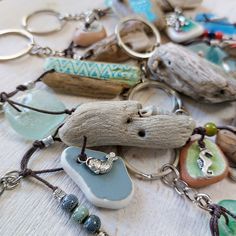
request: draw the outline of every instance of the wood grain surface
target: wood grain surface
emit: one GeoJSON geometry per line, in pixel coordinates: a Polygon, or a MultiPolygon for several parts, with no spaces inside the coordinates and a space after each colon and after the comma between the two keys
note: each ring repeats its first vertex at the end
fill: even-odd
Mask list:
{"type": "MultiPolygon", "coordinates": [[[[90,210],[101,217],[103,227],[110,235],[123,236],[211,236],[208,227],[209,215],[178,196],[173,190],[166,187],[159,181],[147,182],[133,178],[135,186],[135,195],[130,205],[125,209],[114,211],[95,208],[86,200],[78,187],[63,173],[46,176],[52,184],[62,187],[66,192],[76,194],[82,203],[88,206],[90,210]]],[[[17,189],[5,193],[0,198],[0,236],[63,236],[86,235],[80,226],[70,221],[69,216],[62,211],[48,189],[34,181],[24,181],[17,189]]],[[[11,28],[20,28],[20,19],[25,15],[35,10],[48,8],[55,9],[61,12],[76,13],[92,7],[102,6],[103,0],[92,1],[64,0],[2,0],[0,4],[0,29],[11,28]]],[[[15,61],[0,63],[0,85],[1,91],[11,91],[19,84],[34,79],[42,73],[43,59],[31,56],[27,56],[15,61]]],[[[0,120],[0,175],[19,168],[19,163],[24,153],[30,146],[30,142],[25,141],[12,130],[1,115],[0,120]]],[[[230,124],[235,115],[235,104],[229,103],[218,105],[205,105],[196,103],[188,98],[184,98],[185,106],[200,126],[209,120],[218,124],[230,124]]],[[[169,161],[168,157],[171,152],[148,149],[128,148],[123,148],[123,154],[132,161],[136,160],[136,166],[144,170],[155,171],[162,164],[169,161]]],[[[56,49],[64,49],[70,42],[76,23],[68,23],[61,32],[46,36],[36,36],[35,39],[40,45],[52,47],[56,49]]],[[[40,169],[60,166],[60,154],[66,146],[56,145],[46,150],[36,154],[30,164],[32,168],[40,169]]],[[[200,190],[211,195],[214,201],[225,199],[235,199],[236,184],[226,179],[221,182],[200,190]]],[[[204,6],[222,16],[229,16],[232,20],[236,20],[235,12],[236,2],[231,0],[205,0],[204,6]]],[[[11,52],[22,46],[22,40],[12,40],[0,39],[0,53],[11,52]]],[[[74,96],[58,95],[69,108],[83,102],[93,100],[74,96]]],[[[113,31],[117,18],[111,18],[103,22],[109,34],[113,31]]],[[[148,101],[153,93],[143,93],[139,96],[140,101],[148,101]]],[[[152,102],[159,103],[157,95],[152,102]]],[[[112,146],[109,150],[117,151],[112,146]]],[[[47,22],[45,18],[42,24],[47,22]]]]}

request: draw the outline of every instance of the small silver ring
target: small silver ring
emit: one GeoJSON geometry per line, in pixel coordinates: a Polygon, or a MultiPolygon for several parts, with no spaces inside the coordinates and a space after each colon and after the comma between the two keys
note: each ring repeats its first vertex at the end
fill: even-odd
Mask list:
{"type": "Polygon", "coordinates": [[[159,32],[153,24],[147,21],[141,17],[137,16],[132,16],[134,17],[126,17],[121,20],[117,25],[115,29],[115,32],[117,39],[119,47],[120,47],[130,56],[137,59],[146,59],[151,57],[154,53],[156,49],[160,44],[161,40],[159,32]],[[131,49],[124,43],[120,34],[122,26],[127,22],[129,22],[130,21],[139,21],[150,27],[156,39],[156,40],[153,46],[155,46],[154,47],[153,51],[144,53],[139,53],[131,49]]]}
{"type": "MultiPolygon", "coordinates": [[[[156,173],[145,173],[141,171],[129,163],[125,157],[123,157],[123,159],[125,163],[128,170],[133,173],[136,177],[146,180],[156,180],[161,178],[171,173],[172,170],[169,169],[169,170],[162,171],[162,170],[156,173]]],[[[175,167],[177,167],[179,163],[179,157],[178,152],[179,151],[175,150],[175,155],[174,160],[172,165],[175,167]]]]}
{"type": "Polygon", "coordinates": [[[9,29],[5,30],[0,30],[0,37],[4,36],[5,35],[18,35],[22,37],[27,39],[28,41],[28,42],[27,46],[23,49],[22,49],[18,52],[14,54],[6,56],[1,56],[0,54],[0,61],[4,61],[11,60],[21,57],[29,53],[30,51],[33,47],[35,43],[32,34],[31,34],[24,30],[18,29],[9,29]]]}
{"type": "Polygon", "coordinates": [[[58,12],[53,10],[47,9],[43,9],[41,10],[35,11],[32,13],[24,17],[23,17],[22,21],[22,25],[28,32],[39,35],[44,35],[57,32],[61,30],[64,26],[66,23],[66,21],[61,18],[61,14],[58,12]],[[43,31],[39,31],[30,27],[29,24],[30,19],[35,16],[38,15],[42,15],[40,14],[50,15],[55,16],[55,17],[58,21],[59,22],[59,26],[54,28],[54,29],[43,31]]]}
{"type": "Polygon", "coordinates": [[[139,91],[145,88],[153,87],[159,89],[160,89],[166,93],[167,95],[173,99],[173,108],[171,112],[178,114],[180,114],[180,110],[183,113],[187,114],[187,113],[183,108],[182,100],[181,99],[178,93],[166,85],[160,82],[154,81],[146,81],[144,82],[139,84],[132,89],[128,96],[128,100],[134,100],[134,95],[139,91]]]}

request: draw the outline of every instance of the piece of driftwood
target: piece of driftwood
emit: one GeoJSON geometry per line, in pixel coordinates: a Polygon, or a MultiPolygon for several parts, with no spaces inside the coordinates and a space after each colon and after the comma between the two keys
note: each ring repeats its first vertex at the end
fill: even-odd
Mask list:
{"type": "MultiPolygon", "coordinates": [[[[130,59],[130,56],[122,49],[118,46],[117,42],[117,38],[115,33],[102,40],[88,48],[82,57],[82,59],[86,59],[94,61],[115,62],[122,62],[130,59]]],[[[146,27],[141,23],[137,22],[131,22],[126,24],[121,32],[122,39],[130,48],[138,52],[146,51],[152,47],[152,44],[149,39],[148,36],[150,32],[150,29],[146,27]]]]}
{"type": "Polygon", "coordinates": [[[159,2],[161,6],[164,11],[173,11],[173,7],[178,7],[184,10],[185,9],[192,9],[197,7],[201,4],[203,0],[157,0],[158,4],[159,2]]]}
{"type": "Polygon", "coordinates": [[[146,148],[156,148],[161,149],[178,148],[184,145],[191,135],[195,125],[195,123],[191,117],[182,115],[153,115],[142,117],[141,118],[138,111],[142,108],[141,104],[135,101],[110,101],[106,102],[101,102],[85,103],[79,107],[59,130],[59,135],[61,139],[65,144],[70,145],[81,146],[83,142],[83,136],[87,137],[87,143],[88,147],[95,146],[120,145],[123,146],[134,146],[146,148]]]}
{"type": "MultiPolygon", "coordinates": [[[[224,153],[228,159],[236,164],[236,134],[233,133],[227,130],[220,130],[217,135],[216,142],[217,144],[221,149],[224,153]]],[[[232,127],[229,128],[236,130],[236,129],[232,127]]]]}
{"type": "Polygon", "coordinates": [[[113,10],[118,16],[123,17],[127,17],[131,15],[140,15],[144,17],[149,21],[153,23],[159,30],[163,30],[166,26],[166,22],[164,14],[162,9],[159,3],[155,0],[144,1],[142,0],[121,0],[123,1],[117,0],[112,0],[112,8],[113,10]]]}
{"type": "Polygon", "coordinates": [[[191,97],[199,102],[212,103],[219,103],[227,101],[232,101],[236,100],[236,78],[226,72],[218,66],[197,55],[186,48],[172,43],[169,43],[162,45],[158,48],[153,56],[148,60],[148,65],[154,76],[158,79],[164,82],[177,91],[191,97]]]}
{"type": "Polygon", "coordinates": [[[133,86],[140,82],[141,74],[139,67],[129,65],[95,62],[84,61],[71,59],[61,58],[51,57],[53,58],[47,58],[44,65],[44,69],[47,71],[55,70],[51,72],[44,75],[41,80],[50,87],[60,92],[68,94],[90,97],[101,98],[112,98],[131,88],[133,86]]]}

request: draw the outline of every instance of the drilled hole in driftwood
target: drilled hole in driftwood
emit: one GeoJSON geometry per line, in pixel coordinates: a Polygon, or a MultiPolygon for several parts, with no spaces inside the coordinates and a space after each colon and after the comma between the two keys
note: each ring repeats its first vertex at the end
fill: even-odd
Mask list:
{"type": "Polygon", "coordinates": [[[145,137],[146,135],[146,134],[145,130],[140,130],[138,133],[139,137],[145,137]]]}
{"type": "Polygon", "coordinates": [[[132,119],[133,118],[129,117],[126,122],[128,123],[128,124],[132,122],[132,119]]]}

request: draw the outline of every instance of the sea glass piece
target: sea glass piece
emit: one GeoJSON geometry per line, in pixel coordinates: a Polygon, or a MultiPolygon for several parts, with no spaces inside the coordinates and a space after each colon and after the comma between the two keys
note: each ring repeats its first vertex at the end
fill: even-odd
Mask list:
{"type": "Polygon", "coordinates": [[[210,185],[220,181],[226,177],[228,173],[228,163],[224,155],[218,146],[213,142],[207,139],[204,139],[205,144],[208,151],[212,153],[212,157],[209,157],[212,163],[210,167],[209,165],[208,171],[214,173],[210,176],[206,176],[202,170],[199,166],[200,149],[197,141],[191,142],[182,148],[180,154],[180,170],[181,178],[192,187],[198,188],[210,185]]]}
{"type": "MultiPolygon", "coordinates": [[[[81,152],[81,148],[75,147],[70,147],[65,149],[61,157],[61,163],[63,168],[66,172],[79,187],[83,192],[89,201],[94,205],[100,207],[112,209],[118,209],[123,208],[127,206],[131,200],[133,195],[133,184],[123,161],[120,157],[114,162],[112,168],[108,173],[102,174],[96,174],[89,169],[85,164],[79,164],[77,161],[78,156],[81,152]]],[[[107,154],[103,152],[86,149],[85,152],[88,157],[90,157],[102,160],[107,160],[105,157],[107,154]]]]}
{"type": "MultiPolygon", "coordinates": [[[[53,115],[41,113],[34,111],[27,108],[19,107],[21,112],[17,111],[10,105],[7,102],[4,106],[5,117],[8,121],[13,129],[18,133],[27,139],[30,140],[42,139],[53,133],[60,124],[62,124],[66,116],[65,114],[59,115],[53,115]]],[[[66,109],[63,103],[57,99],[55,95],[44,90],[34,89],[27,91],[20,95],[12,98],[12,100],[25,105],[44,110],[51,111],[63,111],[66,109]]]]}
{"type": "MultiPolygon", "coordinates": [[[[227,215],[229,218],[229,223],[230,224],[226,225],[224,217],[222,216],[219,221],[219,228],[220,236],[235,236],[236,234],[236,220],[231,217],[232,216],[227,215]]],[[[234,200],[223,200],[218,203],[218,204],[223,207],[225,208],[235,215],[236,215],[236,201],[234,200]]]]}
{"type": "Polygon", "coordinates": [[[198,55],[203,57],[209,61],[213,63],[222,67],[223,67],[223,60],[226,56],[227,58],[227,53],[219,47],[217,46],[211,46],[203,42],[199,42],[201,43],[194,43],[188,46],[189,49],[198,54],[198,55]]]}

